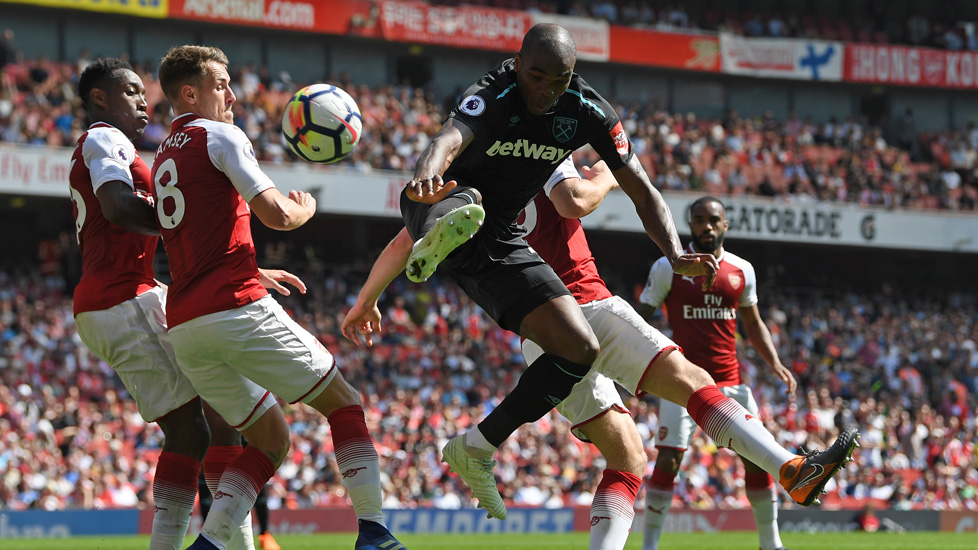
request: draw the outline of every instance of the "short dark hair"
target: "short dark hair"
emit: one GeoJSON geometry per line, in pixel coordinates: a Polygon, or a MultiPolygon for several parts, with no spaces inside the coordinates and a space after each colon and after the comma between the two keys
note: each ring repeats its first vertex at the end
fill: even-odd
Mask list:
{"type": "Polygon", "coordinates": [[[530,28],[524,36],[520,51],[524,55],[531,49],[542,49],[562,60],[573,62],[576,61],[576,44],[570,32],[565,28],[559,25],[548,23],[540,23],[530,28]]]}
{"type": "Polygon", "coordinates": [[[78,83],[78,94],[87,109],[90,105],[91,97],[91,91],[96,88],[101,89],[105,89],[111,81],[117,79],[115,72],[121,69],[129,70],[133,70],[129,63],[119,58],[98,58],[92,62],[84,69],[80,75],[78,83]]]}
{"type": "Polygon", "coordinates": [[[229,63],[228,58],[220,48],[210,46],[184,45],[171,48],[162,60],[159,69],[159,79],[163,92],[171,102],[179,96],[180,88],[185,84],[198,85],[208,74],[206,65],[210,62],[215,61],[226,67],[229,63]]]}
{"type": "Polygon", "coordinates": [[[712,203],[716,203],[719,205],[725,216],[725,207],[722,202],[722,201],[715,197],[711,196],[704,196],[697,199],[690,205],[689,210],[690,214],[698,206],[712,203]]]}

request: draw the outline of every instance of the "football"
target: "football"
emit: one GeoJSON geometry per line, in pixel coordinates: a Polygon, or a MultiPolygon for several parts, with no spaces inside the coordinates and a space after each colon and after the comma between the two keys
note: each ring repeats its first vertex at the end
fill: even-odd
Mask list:
{"type": "Polygon", "coordinates": [[[362,126],[362,118],[357,104],[349,94],[340,88],[329,84],[313,84],[300,89],[291,98],[285,108],[282,121],[282,130],[286,141],[295,154],[306,161],[322,164],[334,163],[344,158],[354,149],[360,138],[362,126]]]}

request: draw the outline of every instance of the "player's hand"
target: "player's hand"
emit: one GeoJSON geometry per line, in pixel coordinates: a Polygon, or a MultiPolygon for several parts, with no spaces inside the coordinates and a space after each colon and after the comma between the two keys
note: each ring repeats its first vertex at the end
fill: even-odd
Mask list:
{"type": "Polygon", "coordinates": [[[313,213],[315,213],[317,203],[315,197],[311,194],[303,191],[291,190],[289,193],[289,198],[295,202],[304,209],[313,213]]]}
{"type": "Polygon", "coordinates": [[[787,385],[786,395],[792,395],[796,391],[797,383],[793,375],[789,369],[779,362],[772,368],[773,373],[783,382],[787,385]]]}
{"type": "Polygon", "coordinates": [[[617,180],[615,180],[613,174],[603,159],[598,161],[594,163],[591,167],[583,166],[581,170],[584,177],[589,180],[593,180],[597,177],[609,177],[615,188],[618,187],[617,180]]]}
{"type": "Polygon", "coordinates": [[[300,291],[301,294],[305,294],[307,290],[305,283],[297,276],[287,271],[275,269],[265,269],[259,268],[259,281],[266,289],[275,290],[285,296],[289,296],[292,292],[281,283],[286,283],[293,286],[300,291]]]}
{"type": "Polygon", "coordinates": [[[716,259],[712,254],[692,253],[688,253],[680,256],[673,265],[673,271],[678,274],[692,277],[699,276],[705,276],[702,286],[703,291],[707,291],[713,284],[717,277],[719,265],[716,259]]]}
{"type": "Polygon", "coordinates": [[[440,175],[436,175],[430,178],[413,179],[406,184],[407,195],[412,201],[428,204],[434,204],[440,201],[448,195],[458,184],[454,179],[445,183],[440,175]]]}
{"type": "Polygon", "coordinates": [[[372,334],[375,332],[379,333],[382,331],[381,318],[381,314],[376,304],[369,307],[362,305],[358,300],[349,311],[342,322],[341,329],[343,335],[350,341],[359,346],[361,345],[361,336],[367,346],[373,346],[372,334]]]}

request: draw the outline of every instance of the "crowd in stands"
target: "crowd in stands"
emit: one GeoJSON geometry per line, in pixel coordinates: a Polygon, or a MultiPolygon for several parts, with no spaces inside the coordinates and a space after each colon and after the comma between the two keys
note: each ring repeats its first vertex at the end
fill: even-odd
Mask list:
{"type": "MultiPolygon", "coordinates": [[[[719,119],[698,119],[694,114],[670,113],[657,101],[644,103],[614,102],[631,138],[632,145],[656,186],[664,192],[693,190],[728,196],[747,195],[774,197],[789,201],[843,202],[906,209],[974,210],[978,204],[978,128],[974,125],[937,133],[917,133],[911,108],[886,129],[851,116],[815,124],[810,116],[791,113],[780,120],[769,111],[757,114],[732,112],[719,119]]],[[[361,110],[364,124],[360,143],[343,165],[357,171],[392,170],[411,171],[456,97],[449,97],[447,106],[432,100],[430,93],[404,84],[370,88],[340,76],[335,82],[353,95],[361,110]]],[[[84,56],[76,63],[51,63],[45,58],[6,67],[0,95],[0,141],[43,146],[71,146],[87,126],[75,89],[78,74],[88,60],[84,56]]],[[[274,163],[297,162],[280,133],[281,111],[296,87],[285,74],[274,76],[266,69],[250,65],[233,68],[232,80],[238,99],[234,105],[235,121],[251,138],[261,161],[274,163]]],[[[137,147],[152,152],[169,134],[170,113],[151,66],[136,66],[147,86],[151,120],[137,147]]],[[[583,150],[575,153],[578,164],[591,164],[598,157],[583,150]]]]}
{"type": "Polygon", "coordinates": [[[756,37],[792,37],[870,43],[889,43],[958,50],[978,50],[978,36],[975,25],[978,21],[978,11],[964,2],[945,2],[936,9],[926,9],[920,4],[905,0],[839,2],[835,0],[748,0],[737,2],[726,0],[690,0],[685,2],[653,0],[430,0],[433,5],[480,5],[525,11],[566,15],[604,20],[612,24],[652,29],[668,32],[727,32],[756,37]]]}
{"type": "MultiPolygon", "coordinates": [[[[823,448],[845,427],[857,425],[863,433],[856,459],[827,487],[826,506],[914,509],[978,509],[978,454],[978,295],[944,293],[928,297],[885,290],[872,295],[812,289],[798,290],[763,289],[761,306],[779,352],[800,383],[797,393],[790,397],[748,345],[742,348],[743,370],[757,397],[762,420],[786,448],[823,448]]],[[[309,283],[308,295],[277,299],[334,354],[346,378],[362,392],[368,424],[381,457],[386,507],[471,507],[468,490],[439,460],[439,446],[492,411],[525,368],[517,335],[501,330],[457,288],[436,276],[422,286],[397,278],[381,302],[385,331],[372,348],[355,347],[340,336],[339,325],[361,286],[372,257],[328,268],[318,262],[275,256],[309,283]]],[[[161,431],[141,419],[117,376],[81,344],[72,321],[70,291],[62,278],[23,268],[0,271],[0,509],[112,508],[134,506],[150,497],[152,475],[161,443],[161,431]]],[[[500,489],[512,504],[552,506],[587,504],[605,464],[595,449],[570,435],[568,422],[554,412],[537,423],[523,427],[496,453],[500,489]]],[[[271,482],[269,497],[272,508],[347,505],[325,420],[302,405],[284,406],[292,428],[292,451],[271,482]]],[[[699,433],[688,455],[688,470],[679,477],[676,506],[703,508],[747,507],[741,462],[699,433]]],[[[625,397],[654,464],[657,400],[625,397]]],[[[655,323],[668,334],[668,321],[660,317],[655,323]]],[[[794,506],[783,494],[782,506],[794,506]]]]}

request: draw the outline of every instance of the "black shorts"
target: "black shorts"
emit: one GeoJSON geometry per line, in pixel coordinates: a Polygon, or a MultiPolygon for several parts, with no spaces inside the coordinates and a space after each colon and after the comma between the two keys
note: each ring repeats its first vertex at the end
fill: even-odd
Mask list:
{"type": "Polygon", "coordinates": [[[522,321],[533,310],[559,296],[571,294],[549,265],[527,248],[525,262],[505,263],[494,260],[487,255],[482,255],[482,261],[460,265],[457,258],[442,263],[438,269],[448,276],[478,304],[503,328],[519,334],[522,321]]]}
{"type": "MultiPolygon", "coordinates": [[[[456,249],[438,266],[438,272],[450,278],[474,301],[494,319],[500,327],[518,334],[522,321],[531,311],[555,298],[571,294],[550,266],[521,238],[504,238],[499,236],[498,228],[494,227],[487,211],[487,223],[472,239],[456,249]]],[[[430,206],[412,201],[402,194],[402,215],[411,237],[416,240],[420,238],[425,216],[430,206]]]]}

